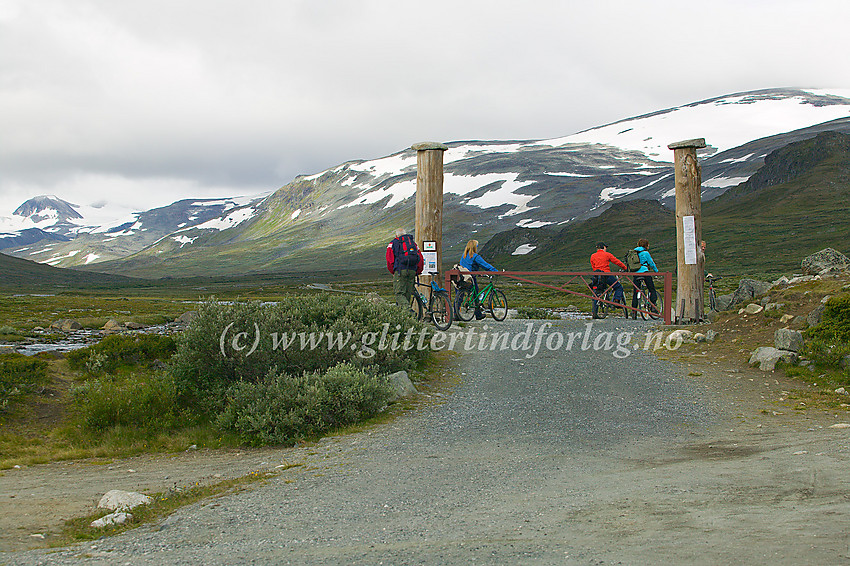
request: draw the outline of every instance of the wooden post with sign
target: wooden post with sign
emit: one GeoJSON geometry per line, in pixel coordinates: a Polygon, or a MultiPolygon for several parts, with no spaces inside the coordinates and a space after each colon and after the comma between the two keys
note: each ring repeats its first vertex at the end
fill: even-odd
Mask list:
{"type": "MultiPolygon", "coordinates": [[[[442,265],[442,225],[443,203],[443,152],[449,148],[445,145],[435,142],[425,142],[414,144],[411,148],[417,151],[417,168],[415,214],[415,239],[418,246],[423,250],[423,242],[436,242],[428,246],[435,248],[436,254],[436,270],[440,272],[442,265]]],[[[427,274],[423,273],[420,282],[430,285],[432,278],[437,278],[437,274],[427,274]]],[[[428,290],[425,296],[429,296],[428,290]]]]}
{"type": "Polygon", "coordinates": [[[705,139],[701,138],[671,143],[668,148],[674,151],[675,188],[677,240],[677,287],[676,300],[673,305],[678,323],[698,322],[704,318],[704,295],[703,291],[704,269],[704,258],[699,245],[701,238],[701,171],[697,161],[696,150],[706,147],[705,139]]]}

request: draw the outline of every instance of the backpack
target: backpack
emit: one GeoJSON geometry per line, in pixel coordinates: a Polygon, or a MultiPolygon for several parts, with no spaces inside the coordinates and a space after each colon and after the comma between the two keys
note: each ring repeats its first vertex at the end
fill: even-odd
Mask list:
{"type": "Polygon", "coordinates": [[[398,261],[399,269],[412,270],[417,269],[419,263],[420,257],[417,245],[410,234],[404,234],[398,238],[400,242],[401,255],[399,256],[398,261]]]}
{"type": "Polygon", "coordinates": [[[640,261],[639,252],[635,249],[630,249],[627,254],[624,262],[627,267],[629,272],[637,272],[642,266],[642,262],[640,261]]]}

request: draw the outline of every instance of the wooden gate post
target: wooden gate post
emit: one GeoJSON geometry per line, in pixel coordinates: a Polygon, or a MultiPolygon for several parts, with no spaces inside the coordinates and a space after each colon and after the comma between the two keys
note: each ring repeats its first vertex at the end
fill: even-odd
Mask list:
{"type": "MultiPolygon", "coordinates": [[[[422,251],[424,241],[436,241],[437,270],[442,271],[442,225],[443,203],[443,152],[449,148],[445,145],[435,142],[423,142],[412,145],[412,149],[417,150],[417,168],[415,212],[415,240],[422,251]]],[[[430,284],[432,277],[429,275],[419,278],[422,283],[430,284]]],[[[425,296],[429,296],[428,290],[425,296]]]]}
{"type": "Polygon", "coordinates": [[[704,269],[704,260],[699,250],[699,242],[701,238],[701,170],[697,161],[696,150],[706,147],[705,138],[700,138],[671,143],[668,148],[674,151],[675,188],[677,240],[677,289],[675,305],[676,319],[678,323],[698,322],[704,318],[704,296],[703,291],[704,269]]]}

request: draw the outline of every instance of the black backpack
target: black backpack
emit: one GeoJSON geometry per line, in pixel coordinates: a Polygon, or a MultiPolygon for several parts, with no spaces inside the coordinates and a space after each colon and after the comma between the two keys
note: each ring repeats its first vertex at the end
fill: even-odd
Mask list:
{"type": "Polygon", "coordinates": [[[420,258],[418,248],[412,236],[408,234],[404,234],[398,238],[400,241],[401,254],[398,260],[399,269],[412,270],[417,269],[420,258]]]}
{"type": "Polygon", "coordinates": [[[627,267],[629,272],[636,272],[643,266],[640,260],[639,253],[636,249],[632,249],[627,252],[627,255],[624,262],[627,267]]]}

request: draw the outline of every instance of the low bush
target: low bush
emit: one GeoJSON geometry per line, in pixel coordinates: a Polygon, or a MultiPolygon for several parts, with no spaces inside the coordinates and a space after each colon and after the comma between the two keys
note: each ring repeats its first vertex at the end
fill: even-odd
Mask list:
{"type": "Polygon", "coordinates": [[[221,429],[235,431],[247,443],[255,445],[272,444],[291,444],[301,439],[317,437],[325,432],[366,419],[378,413],[391,395],[391,389],[385,377],[378,377],[349,363],[340,363],[325,372],[315,372],[294,376],[272,371],[259,382],[241,382],[233,385],[228,396],[229,402],[217,421],[221,429]]]}
{"type": "Polygon", "coordinates": [[[151,334],[141,334],[123,335],[115,334],[106,337],[96,344],[69,352],[67,356],[70,368],[78,370],[85,370],[93,375],[97,375],[104,372],[113,373],[122,367],[127,367],[139,364],[149,364],[157,360],[166,361],[172,357],[177,349],[176,341],[170,336],[151,334]]]}
{"type": "Polygon", "coordinates": [[[159,372],[154,374],[136,375],[117,377],[110,375],[94,378],[72,388],[73,399],[83,426],[89,430],[101,432],[111,428],[121,426],[147,430],[152,433],[166,431],[178,425],[180,413],[177,403],[176,392],[173,378],[166,373],[159,372]]]}
{"type": "Polygon", "coordinates": [[[368,370],[370,374],[388,373],[412,367],[428,353],[416,347],[416,339],[408,350],[403,347],[405,333],[417,336],[424,326],[394,305],[374,302],[358,297],[316,295],[286,297],[274,304],[252,302],[220,303],[210,300],[199,306],[197,316],[180,338],[172,367],[179,393],[185,404],[210,413],[219,413],[224,407],[224,400],[230,387],[237,383],[259,384],[271,372],[296,376],[313,372],[324,372],[341,363],[368,370]]]}
{"type": "Polygon", "coordinates": [[[841,365],[842,361],[850,352],[850,294],[829,299],[824,309],[822,316],[821,323],[805,331],[806,339],[803,354],[818,366],[825,368],[837,368],[841,365]]]}
{"type": "Polygon", "coordinates": [[[820,324],[811,328],[806,331],[807,338],[836,342],[837,343],[842,342],[846,343],[850,342],[850,294],[831,298],[827,303],[823,311],[820,324]]]}
{"type": "Polygon", "coordinates": [[[49,380],[48,369],[48,363],[41,359],[16,353],[0,354],[0,413],[4,412],[13,400],[32,391],[36,387],[46,384],[49,380]]]}

